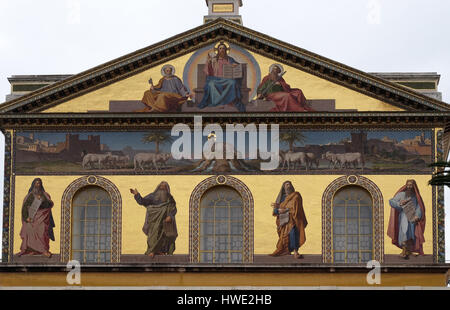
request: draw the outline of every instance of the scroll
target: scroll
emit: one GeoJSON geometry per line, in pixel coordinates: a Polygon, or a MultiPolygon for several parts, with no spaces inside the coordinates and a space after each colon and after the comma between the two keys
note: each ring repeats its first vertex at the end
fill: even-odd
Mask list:
{"type": "Polygon", "coordinates": [[[40,199],[34,198],[33,202],[30,207],[29,205],[28,213],[28,217],[32,220],[33,220],[40,206],[43,201],[43,199],[40,199]]]}
{"type": "Polygon", "coordinates": [[[289,212],[285,212],[287,213],[280,213],[279,216],[279,224],[281,227],[285,225],[289,222],[289,212]]]}
{"type": "Polygon", "coordinates": [[[401,206],[406,215],[409,222],[414,222],[414,220],[416,216],[416,207],[413,201],[411,200],[409,200],[405,205],[401,206]]]}
{"type": "Polygon", "coordinates": [[[243,75],[242,64],[240,64],[234,67],[231,65],[226,64],[224,65],[223,66],[223,76],[224,78],[235,79],[243,78],[243,75]]]}

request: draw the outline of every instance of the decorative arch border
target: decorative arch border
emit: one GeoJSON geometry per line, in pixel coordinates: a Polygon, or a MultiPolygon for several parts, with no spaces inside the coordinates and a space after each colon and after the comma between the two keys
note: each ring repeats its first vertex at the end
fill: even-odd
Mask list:
{"type": "Polygon", "coordinates": [[[244,225],[243,230],[244,234],[243,243],[243,263],[252,263],[254,256],[254,201],[250,190],[242,181],[234,177],[221,175],[207,178],[196,186],[191,195],[189,203],[190,223],[189,243],[190,263],[200,263],[200,257],[199,253],[200,243],[200,203],[203,196],[208,190],[217,186],[229,186],[238,192],[241,196],[243,200],[243,223],[244,225]]]}
{"type": "Polygon", "coordinates": [[[110,196],[112,201],[111,250],[111,263],[120,263],[121,243],[122,200],[119,190],[112,182],[105,178],[98,176],[83,176],[70,184],[63,193],[61,207],[62,205],[61,228],[61,262],[67,262],[70,260],[71,250],[72,212],[72,202],[75,195],[79,190],[87,186],[97,186],[107,191],[110,196]]]}
{"type": "Polygon", "coordinates": [[[366,177],[354,175],[349,176],[343,176],[333,181],[326,189],[323,195],[322,200],[322,255],[324,263],[333,263],[333,249],[332,226],[332,205],[335,194],[341,189],[347,186],[355,185],[363,188],[369,192],[373,201],[373,259],[381,263],[384,259],[384,203],[382,193],[376,184],[366,177]]]}

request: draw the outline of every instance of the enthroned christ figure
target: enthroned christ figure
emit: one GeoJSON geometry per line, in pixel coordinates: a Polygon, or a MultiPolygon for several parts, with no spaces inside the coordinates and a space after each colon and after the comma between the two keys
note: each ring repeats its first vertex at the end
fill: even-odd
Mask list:
{"type": "Polygon", "coordinates": [[[238,68],[239,64],[234,58],[228,55],[230,49],[225,42],[220,42],[215,49],[217,55],[211,56],[208,52],[205,69],[206,81],[204,88],[204,95],[202,100],[198,105],[199,108],[214,107],[228,105],[233,105],[241,112],[245,112],[245,107],[241,99],[242,72],[240,78],[229,77],[225,77],[225,70],[227,65],[233,72],[233,68],[238,68]]]}

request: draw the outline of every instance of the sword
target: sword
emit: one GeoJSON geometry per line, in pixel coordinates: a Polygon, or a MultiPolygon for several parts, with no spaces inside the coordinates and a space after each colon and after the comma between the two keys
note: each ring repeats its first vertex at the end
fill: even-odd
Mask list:
{"type": "Polygon", "coordinates": [[[287,71],[283,71],[285,72],[281,73],[275,81],[271,81],[269,85],[257,98],[258,99],[263,99],[266,95],[267,93],[270,89],[272,87],[278,82],[280,81],[280,80],[287,71]]]}

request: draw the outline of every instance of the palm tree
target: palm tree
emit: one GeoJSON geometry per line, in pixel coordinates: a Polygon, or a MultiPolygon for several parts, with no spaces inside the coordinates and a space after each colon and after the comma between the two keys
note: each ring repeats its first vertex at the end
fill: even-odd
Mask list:
{"type": "Polygon", "coordinates": [[[450,186],[450,170],[449,170],[445,168],[450,168],[450,162],[440,161],[441,162],[437,162],[430,165],[429,166],[434,168],[438,168],[438,171],[434,173],[432,178],[429,182],[429,185],[442,186],[450,186]]]}
{"type": "Polygon", "coordinates": [[[141,141],[144,143],[155,143],[155,153],[157,154],[159,153],[159,149],[161,144],[165,144],[173,141],[173,138],[168,134],[164,132],[152,132],[150,133],[144,134],[141,141]]]}
{"type": "Polygon", "coordinates": [[[304,143],[306,140],[306,138],[301,132],[297,131],[289,131],[287,132],[282,132],[280,135],[280,140],[288,143],[289,145],[289,149],[292,153],[294,150],[294,144],[297,143],[304,144],[304,143]]]}

